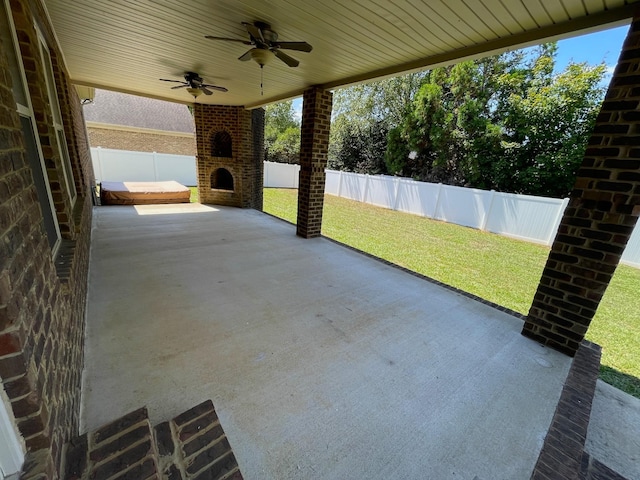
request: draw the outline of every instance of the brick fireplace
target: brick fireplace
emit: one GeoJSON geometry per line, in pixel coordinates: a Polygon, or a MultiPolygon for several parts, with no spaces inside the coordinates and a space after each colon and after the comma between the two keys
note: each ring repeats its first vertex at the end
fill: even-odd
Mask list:
{"type": "Polygon", "coordinates": [[[194,116],[196,125],[198,189],[201,203],[232,206],[262,210],[262,199],[264,144],[264,109],[249,110],[236,106],[194,104],[194,116]]]}

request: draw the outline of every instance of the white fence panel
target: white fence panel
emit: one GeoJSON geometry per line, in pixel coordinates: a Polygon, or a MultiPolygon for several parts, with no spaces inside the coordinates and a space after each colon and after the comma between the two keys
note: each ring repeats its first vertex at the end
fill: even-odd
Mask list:
{"type": "Polygon", "coordinates": [[[374,205],[392,209],[395,207],[395,203],[397,191],[397,183],[394,179],[394,177],[384,176],[369,176],[368,181],[368,185],[366,191],[365,202],[374,205]]]}
{"type": "Polygon", "coordinates": [[[156,181],[176,181],[184,185],[191,186],[197,185],[197,174],[196,161],[194,156],[190,156],[169,154],[163,154],[155,153],[156,181]]]}
{"type": "Polygon", "coordinates": [[[354,173],[342,172],[341,192],[340,196],[362,202],[365,197],[365,192],[367,181],[367,175],[354,173]]]}
{"type": "Polygon", "coordinates": [[[456,224],[480,229],[483,225],[485,218],[489,211],[491,196],[491,192],[475,189],[443,185],[441,189],[435,218],[441,220],[456,224]]]}
{"type": "Polygon", "coordinates": [[[298,188],[298,183],[300,167],[299,165],[277,163],[275,162],[264,162],[264,187],[281,188],[298,188]]]}
{"type": "Polygon", "coordinates": [[[325,188],[325,193],[337,196],[341,195],[340,194],[340,184],[341,180],[342,172],[330,170],[326,170],[325,173],[326,173],[325,188]]]}
{"type": "Polygon", "coordinates": [[[493,192],[494,195],[485,229],[491,232],[547,245],[553,241],[557,230],[558,224],[566,206],[566,200],[505,193],[493,192]]]}
{"type": "Polygon", "coordinates": [[[404,212],[434,218],[437,205],[438,193],[442,185],[415,181],[413,180],[402,178],[399,182],[395,209],[404,212]]]}
{"type": "Polygon", "coordinates": [[[145,152],[141,152],[114,150],[110,150],[97,148],[99,168],[96,171],[96,181],[155,181],[155,171],[153,159],[153,155],[145,152]]]}
{"type": "Polygon", "coordinates": [[[640,268],[640,226],[639,228],[640,223],[638,223],[635,228],[623,253],[621,261],[622,263],[639,268],[640,268]]]}
{"type": "Polygon", "coordinates": [[[152,152],[142,152],[107,149],[99,147],[91,147],[92,161],[97,182],[108,181],[157,181],[174,180],[186,185],[197,185],[197,181],[195,157],[191,156],[164,154],[159,154],[152,152]]]}

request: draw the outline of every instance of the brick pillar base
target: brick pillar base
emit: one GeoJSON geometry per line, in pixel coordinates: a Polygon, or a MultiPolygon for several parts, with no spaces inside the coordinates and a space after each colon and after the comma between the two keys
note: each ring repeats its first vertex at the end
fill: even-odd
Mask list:
{"type": "Polygon", "coordinates": [[[536,294],[523,329],[523,334],[573,357],[584,336],[615,270],[636,223],[640,210],[640,77],[640,18],[637,14],[633,21],[591,137],[569,202],[550,253],[536,294]]]}
{"type": "Polygon", "coordinates": [[[297,235],[306,238],[318,237],[321,233],[325,178],[325,171],[329,139],[332,103],[332,93],[315,87],[304,91],[301,133],[300,164],[297,223],[297,235]]]}

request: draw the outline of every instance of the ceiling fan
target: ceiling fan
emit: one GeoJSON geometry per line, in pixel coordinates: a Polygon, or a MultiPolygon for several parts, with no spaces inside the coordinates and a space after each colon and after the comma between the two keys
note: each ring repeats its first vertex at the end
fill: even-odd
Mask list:
{"type": "Polygon", "coordinates": [[[294,58],[281,51],[282,50],[292,50],[304,52],[311,52],[312,46],[306,42],[286,42],[278,41],[278,34],[272,30],[269,24],[257,21],[253,23],[242,22],[249,36],[249,40],[212,36],[205,36],[207,39],[241,43],[254,47],[238,58],[242,61],[247,61],[252,59],[262,67],[274,56],[281,60],[290,67],[297,67],[300,62],[294,58]]]}
{"type": "Polygon", "coordinates": [[[185,72],[184,77],[185,81],[166,79],[159,79],[162,81],[172,82],[182,84],[170,88],[175,89],[186,88],[189,93],[196,98],[202,93],[206,95],[211,95],[213,94],[212,90],[223,92],[228,92],[227,88],[204,83],[202,77],[198,74],[194,72],[185,72]]]}

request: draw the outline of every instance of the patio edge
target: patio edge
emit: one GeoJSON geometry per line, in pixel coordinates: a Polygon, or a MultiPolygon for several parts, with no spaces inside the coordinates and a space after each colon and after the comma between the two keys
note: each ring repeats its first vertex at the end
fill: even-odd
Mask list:
{"type": "Polygon", "coordinates": [[[433,284],[444,288],[471,299],[517,318],[524,322],[527,316],[516,311],[493,302],[466,291],[442,282],[426,275],[419,273],[397,264],[369,253],[363,251],[339,241],[322,235],[321,237],[331,242],[358,253],[391,267],[395,268],[433,284]]]}
{"type": "Polygon", "coordinates": [[[600,367],[601,349],[599,345],[583,340],[573,360],[544,443],[531,476],[531,480],[562,480],[566,479],[587,480],[627,480],[604,465],[584,451],[593,400],[600,367]]]}

